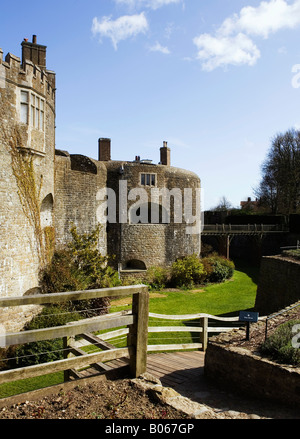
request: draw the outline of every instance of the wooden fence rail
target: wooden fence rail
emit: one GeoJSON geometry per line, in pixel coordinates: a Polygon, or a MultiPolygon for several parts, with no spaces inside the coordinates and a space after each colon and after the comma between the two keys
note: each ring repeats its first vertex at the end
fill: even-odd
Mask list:
{"type": "MultiPolygon", "coordinates": [[[[151,322],[149,323],[148,330],[148,334],[153,333],[161,334],[162,333],[193,333],[198,334],[198,343],[176,343],[153,345],[155,344],[148,344],[147,349],[148,352],[195,349],[199,349],[205,351],[207,347],[209,333],[215,333],[224,332],[232,330],[232,323],[239,321],[239,317],[219,317],[204,313],[184,315],[165,315],[153,313],[149,313],[149,317],[166,321],[193,321],[193,323],[198,320],[198,326],[171,326],[167,325],[163,326],[151,326],[151,322]],[[208,326],[209,320],[218,321],[231,324],[230,326],[208,326]]],[[[124,328],[118,330],[105,333],[100,335],[102,340],[110,340],[128,334],[128,328],[124,328]]],[[[88,342],[81,342],[78,342],[78,346],[83,346],[88,344],[88,342]]]]}
{"type": "MultiPolygon", "coordinates": [[[[136,377],[145,372],[147,361],[148,314],[149,298],[148,287],[144,285],[109,288],[103,289],[51,294],[43,294],[20,297],[9,297],[0,299],[0,307],[12,307],[28,305],[39,305],[69,301],[88,300],[93,298],[108,297],[132,296],[132,310],[128,313],[114,313],[73,322],[60,326],[5,334],[5,347],[44,340],[63,338],[67,354],[65,359],[0,372],[0,384],[18,379],[33,377],[64,370],[65,376],[69,375],[69,371],[95,364],[103,364],[103,362],[121,358],[128,357],[132,376],[136,377]],[[86,335],[93,332],[120,327],[121,326],[128,326],[127,348],[108,349],[102,344],[103,351],[89,354],[78,350],[70,341],[74,339],[75,335],[82,334],[86,335]],[[75,357],[68,356],[75,353],[75,357]]],[[[89,340],[93,337],[91,333],[89,340]]]]}

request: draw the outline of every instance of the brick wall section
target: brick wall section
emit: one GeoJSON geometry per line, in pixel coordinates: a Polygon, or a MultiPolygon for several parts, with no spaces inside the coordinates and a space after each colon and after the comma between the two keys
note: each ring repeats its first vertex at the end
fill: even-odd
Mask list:
{"type": "Polygon", "coordinates": [[[284,308],[290,304],[296,302],[300,299],[300,261],[292,260],[280,256],[262,257],[256,300],[255,309],[262,315],[270,314],[284,308]]]}

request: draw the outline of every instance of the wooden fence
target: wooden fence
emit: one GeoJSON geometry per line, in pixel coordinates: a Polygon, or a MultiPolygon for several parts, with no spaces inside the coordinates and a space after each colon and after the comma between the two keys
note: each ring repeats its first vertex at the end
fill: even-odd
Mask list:
{"type": "MultiPolygon", "coordinates": [[[[151,322],[149,323],[148,330],[148,334],[153,333],[159,334],[166,333],[171,334],[184,333],[197,334],[198,342],[188,343],[149,344],[147,347],[147,352],[168,351],[173,351],[195,349],[205,351],[207,347],[209,333],[217,333],[231,331],[236,322],[240,328],[239,317],[219,317],[204,313],[185,315],[165,315],[153,313],[149,313],[149,317],[160,320],[167,321],[175,321],[186,322],[190,321],[191,326],[171,326],[167,324],[160,326],[152,326],[151,322]],[[214,326],[212,321],[221,321],[229,326],[214,326]],[[208,326],[210,322],[213,326],[208,326]]],[[[100,336],[102,340],[110,340],[120,337],[128,336],[129,328],[123,328],[121,329],[105,333],[100,336]]],[[[86,346],[90,342],[82,340],[75,344],[79,347],[86,346]]],[[[172,339],[176,340],[173,335],[172,339]]]]}
{"type": "Polygon", "coordinates": [[[109,288],[104,289],[62,293],[31,295],[20,297],[0,298],[0,307],[14,307],[28,305],[41,305],[71,301],[87,300],[104,297],[132,296],[132,310],[126,314],[120,313],[113,313],[106,315],[84,319],[61,326],[5,334],[5,347],[33,342],[60,338],[64,339],[65,359],[14,369],[0,371],[0,384],[11,381],[39,376],[64,370],[65,377],[69,377],[77,369],[86,367],[90,365],[96,365],[105,370],[104,362],[121,358],[128,358],[132,377],[136,377],[145,372],[147,363],[148,311],[149,295],[147,286],[143,285],[136,286],[109,288]],[[124,326],[128,326],[127,347],[123,348],[111,348],[101,340],[93,336],[93,332],[124,326]],[[96,343],[103,351],[89,354],[77,348],[74,344],[75,335],[81,335],[89,341],[96,343]]]}
{"type": "Polygon", "coordinates": [[[137,377],[146,371],[147,365],[147,353],[161,351],[173,351],[193,349],[206,350],[209,333],[229,331],[239,319],[238,317],[220,317],[202,313],[186,315],[165,315],[149,313],[149,298],[148,287],[144,285],[110,288],[95,290],[5,298],[0,299],[0,307],[14,307],[28,305],[42,305],[70,301],[89,300],[94,298],[132,296],[132,306],[131,310],[99,316],[68,323],[61,326],[5,334],[6,347],[45,340],[63,338],[64,359],[25,367],[0,371],[0,384],[11,381],[39,376],[64,370],[65,381],[69,380],[72,376],[76,378],[80,377],[78,370],[91,366],[103,372],[112,369],[104,363],[119,359],[129,359],[129,365],[132,377],[137,377]],[[190,343],[148,344],[148,333],[171,333],[175,334],[184,332],[196,334],[197,342],[190,343]],[[157,321],[174,321],[189,322],[183,326],[170,325],[163,322],[163,326],[153,326],[153,318],[157,321]],[[111,344],[107,341],[126,336],[126,347],[117,348],[115,343],[111,344]],[[88,353],[81,348],[90,344],[97,346],[98,352],[88,353]],[[229,324],[229,326],[208,326],[213,321],[221,321],[229,324]],[[97,335],[93,333],[110,329],[114,330],[97,335]],[[148,325],[150,316],[152,320],[152,324],[148,325]],[[74,338],[79,335],[79,340],[74,338]]]}

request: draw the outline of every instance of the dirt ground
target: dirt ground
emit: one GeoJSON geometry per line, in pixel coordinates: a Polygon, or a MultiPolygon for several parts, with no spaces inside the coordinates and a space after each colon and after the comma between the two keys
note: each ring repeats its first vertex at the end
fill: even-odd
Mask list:
{"type": "Polygon", "coordinates": [[[119,379],[113,381],[111,380],[94,382],[84,385],[79,385],[70,390],[64,391],[63,389],[57,393],[54,393],[37,400],[29,400],[13,404],[0,409],[0,419],[166,419],[187,419],[186,415],[168,406],[150,400],[146,394],[132,385],[130,379],[119,379]]]}

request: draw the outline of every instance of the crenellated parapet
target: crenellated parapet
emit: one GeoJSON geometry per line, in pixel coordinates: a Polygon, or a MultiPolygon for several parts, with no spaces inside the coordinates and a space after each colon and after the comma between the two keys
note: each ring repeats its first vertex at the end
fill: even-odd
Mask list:
{"type": "Polygon", "coordinates": [[[7,120],[11,120],[12,123],[18,125],[23,138],[23,147],[29,149],[33,152],[42,156],[49,155],[53,157],[54,153],[55,131],[55,101],[56,87],[55,89],[56,76],[54,72],[46,68],[46,47],[37,43],[35,35],[31,44],[26,38],[22,43],[22,59],[9,52],[3,59],[3,51],[0,52],[0,92],[2,104],[6,106],[7,120]]]}
{"type": "Polygon", "coordinates": [[[55,86],[56,80],[56,76],[54,72],[47,69],[44,69],[34,64],[31,60],[27,59],[22,60],[18,57],[10,53],[7,54],[3,61],[3,52],[0,48],[0,73],[2,78],[7,82],[6,87],[10,84],[22,88],[30,89],[40,94],[54,110],[55,106],[55,94],[56,90],[55,86]]]}

